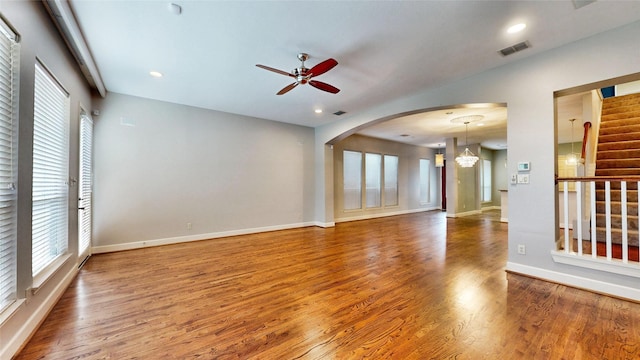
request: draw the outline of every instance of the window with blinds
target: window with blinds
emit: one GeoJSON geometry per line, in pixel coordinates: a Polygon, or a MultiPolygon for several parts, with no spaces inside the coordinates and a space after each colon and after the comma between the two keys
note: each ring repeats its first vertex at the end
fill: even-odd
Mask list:
{"type": "Polygon", "coordinates": [[[381,207],[381,184],[382,180],[381,176],[382,166],[382,158],[381,154],[365,153],[365,180],[366,208],[381,207]]]}
{"type": "Polygon", "coordinates": [[[79,189],[79,246],[78,255],[84,258],[87,254],[91,243],[92,215],[92,152],[93,130],[93,122],[89,116],[83,112],[80,122],[80,160],[79,164],[80,168],[79,189]]]}
{"type": "Polygon", "coordinates": [[[384,190],[384,206],[394,206],[398,205],[398,156],[388,155],[384,155],[384,190]]]}
{"type": "Polygon", "coordinates": [[[19,46],[18,37],[0,17],[0,313],[16,300],[17,255],[16,216],[17,212],[16,195],[16,175],[17,151],[16,147],[17,125],[19,58],[19,46]]]}
{"type": "Polygon", "coordinates": [[[344,150],[343,155],[343,182],[344,186],[343,190],[344,208],[346,210],[360,209],[362,201],[362,177],[361,173],[362,169],[362,154],[358,152],[344,150]]]}
{"type": "Polygon", "coordinates": [[[419,159],[419,170],[420,192],[420,204],[424,205],[430,203],[430,160],[426,159],[419,159]]]}
{"type": "Polygon", "coordinates": [[[48,71],[37,61],[35,69],[34,113],[33,157],[32,218],[32,273],[34,277],[44,270],[56,259],[68,250],[68,148],[69,95],[48,71]]]}

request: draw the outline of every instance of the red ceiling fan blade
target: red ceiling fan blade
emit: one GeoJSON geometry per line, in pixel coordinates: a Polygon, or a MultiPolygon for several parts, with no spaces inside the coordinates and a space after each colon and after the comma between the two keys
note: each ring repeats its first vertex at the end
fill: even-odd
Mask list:
{"type": "Polygon", "coordinates": [[[313,77],[320,75],[330,70],[338,64],[338,63],[335,59],[331,58],[330,58],[318,64],[311,68],[308,72],[313,77]]]}
{"type": "Polygon", "coordinates": [[[294,88],[300,83],[296,81],[297,82],[291,83],[293,84],[288,85],[282,89],[276,94],[278,95],[282,95],[288,92],[294,88]]]}
{"type": "Polygon", "coordinates": [[[267,66],[259,64],[256,64],[257,67],[274,72],[280,74],[287,76],[294,77],[295,79],[295,75],[292,74],[284,71],[267,66]]]}
{"type": "Polygon", "coordinates": [[[314,80],[310,80],[308,83],[312,86],[321,90],[334,94],[339,92],[340,90],[337,88],[333,86],[326,83],[314,80]]]}

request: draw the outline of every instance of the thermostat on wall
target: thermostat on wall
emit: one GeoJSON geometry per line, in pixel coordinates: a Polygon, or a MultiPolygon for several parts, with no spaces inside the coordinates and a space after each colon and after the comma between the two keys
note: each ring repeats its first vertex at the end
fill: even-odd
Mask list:
{"type": "Polygon", "coordinates": [[[518,171],[529,171],[530,169],[530,162],[518,162],[518,171]]]}

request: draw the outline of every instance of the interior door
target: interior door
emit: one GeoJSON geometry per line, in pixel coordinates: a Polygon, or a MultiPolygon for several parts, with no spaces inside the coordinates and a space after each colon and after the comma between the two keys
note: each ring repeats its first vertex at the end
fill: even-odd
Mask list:
{"type": "Polygon", "coordinates": [[[78,242],[79,240],[78,253],[82,263],[91,255],[92,233],[92,185],[93,145],[93,121],[86,112],[82,111],[80,121],[80,139],[79,170],[79,212],[78,217],[79,231],[78,242]]]}

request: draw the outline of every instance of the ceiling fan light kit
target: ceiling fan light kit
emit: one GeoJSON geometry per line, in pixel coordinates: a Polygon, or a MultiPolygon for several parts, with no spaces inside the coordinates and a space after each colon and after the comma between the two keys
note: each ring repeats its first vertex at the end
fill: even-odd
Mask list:
{"type": "Polygon", "coordinates": [[[294,69],[290,72],[287,72],[264,65],[256,64],[257,67],[283,75],[294,78],[296,81],[286,86],[277,93],[277,95],[283,95],[299,85],[303,85],[308,84],[318,89],[334,94],[339,92],[339,89],[329,84],[319,81],[311,79],[323,74],[335,67],[338,63],[335,59],[330,58],[314,66],[310,69],[305,67],[305,61],[309,59],[309,55],[305,53],[299,53],[297,57],[301,62],[300,67],[294,69]]]}

